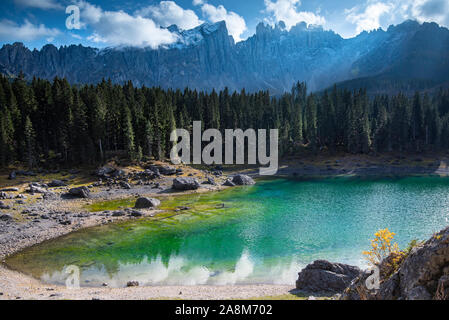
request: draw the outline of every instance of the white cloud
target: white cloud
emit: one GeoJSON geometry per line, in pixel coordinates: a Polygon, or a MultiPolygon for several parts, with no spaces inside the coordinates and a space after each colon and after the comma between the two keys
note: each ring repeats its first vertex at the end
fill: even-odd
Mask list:
{"type": "Polygon", "coordinates": [[[149,6],[142,9],[136,12],[136,15],[153,19],[156,23],[162,26],[167,27],[174,24],[183,29],[191,29],[201,24],[202,22],[195,13],[194,11],[190,10],[185,10],[172,1],[162,1],[157,5],[149,6]]]}
{"type": "Polygon", "coordinates": [[[301,4],[301,0],[277,0],[275,1],[265,0],[265,12],[271,15],[265,20],[272,22],[278,22],[283,21],[285,24],[288,30],[293,26],[300,22],[304,22],[308,24],[319,25],[324,25],[326,21],[324,17],[320,16],[319,13],[315,13],[308,11],[300,11],[299,8],[301,4]]]}
{"type": "Polygon", "coordinates": [[[447,0],[404,0],[399,2],[401,4],[397,9],[398,13],[402,15],[404,18],[415,19],[421,22],[436,22],[440,24],[445,26],[449,26],[449,4],[447,0]]]}
{"type": "Polygon", "coordinates": [[[0,20],[0,39],[3,41],[28,41],[33,40],[44,37],[51,38],[60,34],[60,31],[56,29],[50,29],[46,27],[42,24],[38,25],[34,25],[27,20],[26,19],[22,25],[18,25],[18,24],[9,20],[0,20]]]}
{"type": "Polygon", "coordinates": [[[381,24],[380,21],[381,17],[392,10],[393,6],[388,3],[377,2],[368,4],[365,8],[361,9],[360,7],[354,7],[348,10],[345,10],[346,16],[346,20],[351,23],[356,25],[356,33],[359,33],[363,31],[368,31],[380,28],[381,24]]]}
{"type": "Polygon", "coordinates": [[[419,22],[435,22],[446,27],[449,26],[449,4],[447,0],[390,0],[386,1],[374,0],[367,0],[365,4],[356,6],[350,9],[345,10],[346,17],[346,21],[356,25],[356,32],[358,33],[364,30],[372,30],[381,27],[385,28],[392,24],[397,24],[402,22],[407,19],[417,20],[419,22]]]}
{"type": "Polygon", "coordinates": [[[195,7],[196,6],[204,4],[206,2],[203,0],[193,0],[192,3],[195,7]]]}
{"type": "Polygon", "coordinates": [[[85,1],[78,1],[78,5],[81,11],[81,23],[85,29],[88,25],[93,31],[92,35],[88,37],[88,40],[95,42],[114,46],[123,45],[158,48],[158,46],[175,42],[177,39],[176,35],[165,29],[160,28],[153,20],[139,16],[133,16],[123,11],[104,11],[100,8],[85,1]]]}
{"type": "Polygon", "coordinates": [[[62,5],[58,3],[54,0],[14,0],[16,4],[26,7],[30,7],[42,9],[46,10],[49,9],[62,9],[63,7],[62,5]]]}
{"type": "Polygon", "coordinates": [[[234,12],[226,10],[222,4],[217,7],[206,3],[201,6],[202,13],[205,18],[209,21],[214,23],[220,21],[225,21],[229,34],[233,36],[236,43],[242,40],[241,36],[247,29],[246,23],[243,17],[234,12]]]}

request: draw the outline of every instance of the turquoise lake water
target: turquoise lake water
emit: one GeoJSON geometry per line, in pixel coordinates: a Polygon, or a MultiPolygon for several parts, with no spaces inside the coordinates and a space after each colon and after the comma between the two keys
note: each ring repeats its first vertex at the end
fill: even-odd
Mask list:
{"type": "Polygon", "coordinates": [[[99,286],[105,282],[114,287],[125,286],[127,281],[136,280],[142,285],[246,284],[250,283],[287,284],[293,285],[301,268],[316,259],[324,259],[366,267],[362,251],[369,249],[370,241],[377,230],[387,228],[396,233],[395,239],[403,249],[413,239],[426,239],[449,224],[449,179],[434,177],[412,177],[399,179],[375,179],[345,178],[305,181],[281,179],[260,181],[254,186],[240,187],[220,192],[198,195],[176,197],[163,201],[163,207],[170,210],[179,205],[192,208],[179,215],[173,211],[162,215],[159,220],[138,220],[87,229],[30,248],[6,260],[8,265],[49,283],[64,283],[65,276],[64,267],[72,264],[81,268],[81,286],[99,286]]]}

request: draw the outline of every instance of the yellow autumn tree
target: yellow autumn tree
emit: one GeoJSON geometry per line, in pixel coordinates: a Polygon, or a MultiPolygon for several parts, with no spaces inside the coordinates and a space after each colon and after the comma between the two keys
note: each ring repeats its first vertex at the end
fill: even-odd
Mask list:
{"type": "Polygon", "coordinates": [[[391,232],[386,228],[375,233],[375,238],[371,242],[371,250],[362,252],[371,265],[375,266],[379,266],[383,259],[384,259],[392,254],[401,254],[397,243],[392,243],[393,239],[394,239],[395,233],[391,232]]]}

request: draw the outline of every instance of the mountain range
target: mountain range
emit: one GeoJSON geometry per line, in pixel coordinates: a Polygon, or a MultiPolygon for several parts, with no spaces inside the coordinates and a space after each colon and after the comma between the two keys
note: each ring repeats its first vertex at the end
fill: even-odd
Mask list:
{"type": "Polygon", "coordinates": [[[385,30],[380,29],[361,33],[356,37],[345,39],[332,31],[300,23],[288,30],[282,21],[274,26],[259,23],[254,35],[246,40],[236,43],[228,33],[225,22],[207,23],[190,30],[180,30],[176,25],[167,28],[178,36],[177,42],[157,49],[130,47],[120,47],[100,49],[75,45],[56,47],[50,44],[39,50],[30,50],[21,43],[7,44],[0,49],[0,72],[13,76],[23,72],[27,78],[38,77],[51,79],[56,76],[67,78],[72,84],[89,83],[98,83],[104,78],[120,84],[131,79],[136,86],[159,86],[163,88],[191,88],[203,90],[221,89],[227,87],[231,90],[242,90],[253,91],[267,89],[275,95],[290,90],[294,82],[305,81],[311,91],[321,90],[336,84],[350,88],[367,87],[370,92],[412,91],[419,89],[430,89],[449,84],[449,30],[434,23],[420,23],[409,20],[385,30]]]}

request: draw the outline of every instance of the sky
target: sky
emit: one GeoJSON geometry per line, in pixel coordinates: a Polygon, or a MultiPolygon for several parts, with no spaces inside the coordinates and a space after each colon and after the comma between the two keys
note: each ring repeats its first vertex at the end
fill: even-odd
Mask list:
{"type": "Polygon", "coordinates": [[[272,25],[284,20],[287,30],[301,21],[311,25],[321,25],[327,30],[332,30],[346,38],[354,37],[361,32],[380,28],[387,29],[389,25],[401,23],[409,18],[421,22],[435,22],[445,27],[449,27],[449,0],[177,0],[169,1],[147,0],[2,0],[0,4],[0,45],[16,42],[23,42],[27,47],[39,49],[49,43],[59,46],[63,45],[78,44],[100,48],[116,46],[134,46],[154,48],[176,42],[177,35],[164,28],[174,24],[183,29],[190,29],[207,22],[212,23],[224,20],[231,36],[238,42],[246,39],[254,34],[258,23],[262,22],[272,25]]]}

